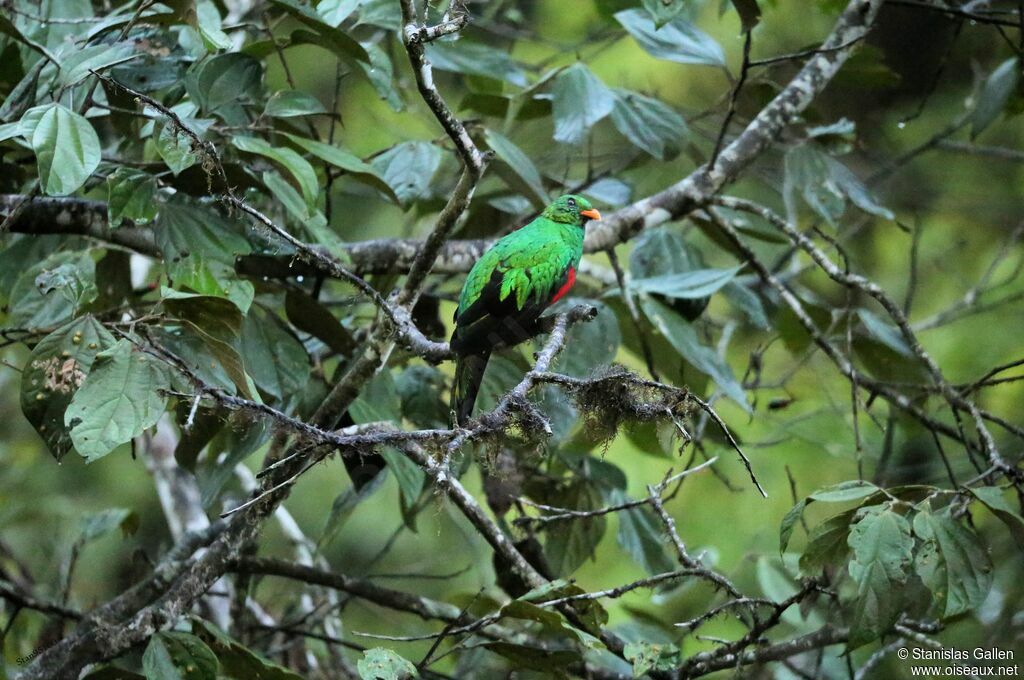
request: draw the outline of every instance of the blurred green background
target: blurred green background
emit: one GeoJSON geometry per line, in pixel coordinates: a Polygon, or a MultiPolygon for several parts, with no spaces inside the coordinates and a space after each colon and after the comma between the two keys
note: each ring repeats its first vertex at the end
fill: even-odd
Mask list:
{"type": "MultiPolygon", "coordinates": [[[[883,484],[947,483],[931,435],[879,401],[860,420],[862,451],[856,451],[848,383],[820,352],[794,351],[773,331],[738,322],[723,296],[714,296],[703,316],[714,333],[728,329],[727,359],[736,377],[745,375],[753,353],[760,353],[762,385],[785,384],[749,392],[756,409],[750,415],[725,398],[714,404],[744,447],[769,498],[757,495],[735,455],[717,436],[707,440],[707,454],[718,456],[715,475],[706,470],[688,479],[669,508],[691,553],[701,553],[746,592],[777,596],[791,587],[778,553],[778,525],[797,497],[858,475],[858,456],[869,479],[888,448],[883,484]],[[890,417],[900,424],[890,442],[884,434],[890,417]]],[[[108,534],[84,546],[73,575],[72,604],[85,609],[117,594],[172,542],[145,460],[133,458],[127,446],[90,466],[73,454],[57,466],[19,410],[19,372],[28,352],[14,345],[3,350],[0,373],[0,527],[3,542],[29,569],[41,594],[60,600],[70,550],[85,514],[115,506],[136,512],[141,524],[134,535],[108,534]]],[[[1022,160],[967,154],[939,146],[924,152],[873,187],[880,202],[894,212],[897,220],[867,219],[850,207],[838,232],[854,267],[902,301],[908,288],[912,231],[919,233],[912,321],[922,321],[952,307],[984,274],[1021,219],[1022,160]]],[[[964,26],[954,41],[955,24],[943,16],[895,6],[885,8],[877,31],[806,116],[808,124],[830,123],[844,117],[856,123],[856,146],[843,160],[862,180],[879,173],[962,115],[977,92],[976,83],[1012,52],[990,26],[964,26]]],[[[694,21],[725,48],[731,76],[714,67],[677,64],[653,58],[607,21],[611,0],[505,2],[499,16],[519,31],[511,54],[532,74],[581,59],[607,84],[654,94],[684,115],[690,130],[683,153],[671,161],[638,163],[614,173],[639,198],[661,189],[692,171],[718,135],[723,101],[738,70],[743,40],[738,19],[725,2],[705,1],[694,21]]],[[[482,589],[495,597],[490,550],[450,504],[437,496],[419,517],[416,532],[401,529],[397,484],[389,477],[382,489],[357,507],[322,551],[336,570],[355,575],[387,575],[386,584],[459,603],[482,589]],[[393,549],[383,560],[372,560],[397,532],[393,549]],[[411,578],[400,574],[452,574],[450,579],[411,578]]],[[[953,384],[973,381],[994,366],[1020,358],[1024,312],[1012,302],[921,332],[922,341],[953,384]]],[[[997,579],[986,605],[950,624],[937,638],[955,647],[997,646],[1022,652],[1022,562],[1004,527],[982,511],[973,518],[992,547],[997,579]]],[[[342,78],[337,139],[359,156],[368,157],[403,140],[435,140],[441,133],[420,100],[406,95],[409,111],[394,112],[362,77],[342,78]]],[[[518,123],[508,132],[547,178],[576,177],[621,164],[635,149],[600,122],[585,148],[553,144],[550,115],[518,123]]],[[[345,241],[426,234],[435,214],[422,206],[407,211],[354,190],[343,180],[337,184],[332,227],[345,241]]],[[[763,19],[754,32],[754,58],[795,52],[819,43],[836,19],[833,3],[762,3],[763,19]]],[[[608,603],[612,623],[659,635],[642,623],[648,613],[664,622],[683,621],[705,612],[713,594],[701,584],[658,595],[644,589],[608,603]]],[[[690,458],[663,452],[644,428],[622,432],[599,454],[628,473],[630,495],[637,496],[690,458]]],[[[305,476],[285,504],[309,537],[320,537],[335,500],[350,484],[341,463],[332,459],[305,476]]],[[[587,590],[616,586],[643,575],[616,542],[616,520],[612,518],[598,550],[574,576],[587,590]]],[[[423,631],[421,621],[353,600],[343,612],[347,638],[370,647],[381,643],[355,633],[412,634],[423,631]]],[[[287,50],[297,87],[328,103],[334,94],[334,64],[315,46],[287,50]]],[[[783,211],[781,154],[773,150],[727,192],[753,198],[783,211]]],[[[796,62],[755,69],[739,105],[736,125],[746,122],[797,67],[796,62]]],[[[1017,382],[987,389],[978,404],[1018,424],[1024,384],[1017,382]]],[[[7,660],[29,653],[43,619],[25,613],[4,641],[7,660]]],[[[732,266],[736,262],[689,222],[672,226],[712,266],[732,266]]],[[[987,129],[977,143],[1021,149],[1020,118],[1005,117],[987,129]]],[[[464,225],[462,236],[489,236],[513,225],[515,217],[493,211],[464,225]]],[[[255,590],[279,611],[292,606],[296,590],[291,584],[267,577],[255,590]]],[[[847,294],[819,273],[800,278],[825,303],[841,309],[847,294]]],[[[438,86],[455,106],[473,89],[472,78],[435,71],[438,86]]],[[[289,557],[291,547],[273,521],[267,524],[260,552],[289,557]]],[[[701,629],[705,636],[734,638],[746,629],[722,616],[701,629]]],[[[1015,276],[1023,260],[1016,244],[993,273],[996,281],[1015,276]]],[[[956,472],[969,477],[964,451],[946,440],[945,447],[956,472]]],[[[267,90],[287,87],[279,62],[268,58],[267,90]]],[[[908,677],[907,667],[893,658],[880,665],[876,677],[908,677]]],[[[429,643],[387,643],[412,660],[425,653],[429,643]]],[[[596,280],[582,279],[575,294],[599,298],[605,291],[596,280]]],[[[643,359],[621,348],[615,360],[643,374],[643,359]]],[[[505,44],[508,39],[472,26],[466,38],[505,44]]],[[[783,255],[785,246],[753,242],[769,263],[783,255]]],[[[1015,459],[1021,442],[996,431],[1005,453],[1015,459]]],[[[819,503],[807,512],[812,525],[838,508],[819,503]]],[[[1024,294],[1020,280],[1014,279],[990,299],[1024,294]]],[[[706,396],[714,387],[694,372],[688,386],[706,396]]],[[[830,655],[827,676],[845,677],[845,662],[830,655]]],[[[477,466],[466,476],[469,488],[482,499],[477,466]]],[[[410,83],[408,63],[394,52],[398,77],[410,83]]],[[[484,196],[502,183],[492,171],[478,192],[484,196]]],[[[686,653],[714,644],[687,637],[686,653]]],[[[244,497],[232,481],[225,508],[244,497]]],[[[475,15],[491,12],[485,3],[469,3],[475,15]]],[[[799,551],[805,536],[798,530],[789,550],[799,551]]],[[[246,461],[255,471],[263,455],[258,452],[246,461]]],[[[454,293],[461,280],[457,277],[441,288],[454,293]]],[[[447,321],[454,306],[448,301],[439,315],[447,321]]],[[[594,255],[590,261],[607,268],[605,255],[594,255]]],[[[629,244],[619,247],[619,259],[628,260],[629,244]]],[[[478,113],[463,107],[459,113],[472,120],[478,113]]],[[[615,208],[594,195],[603,212],[615,208]]],[[[966,130],[949,138],[967,143],[966,130]]],[[[785,622],[771,638],[791,630],[785,622]]]]}

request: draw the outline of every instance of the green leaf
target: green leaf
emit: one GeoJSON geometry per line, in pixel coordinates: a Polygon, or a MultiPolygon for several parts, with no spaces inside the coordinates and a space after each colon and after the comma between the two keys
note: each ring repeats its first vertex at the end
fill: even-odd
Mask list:
{"type": "MultiPolygon", "coordinates": [[[[197,157],[193,149],[193,140],[185,134],[178,131],[177,126],[168,120],[161,128],[154,141],[158,154],[175,176],[197,163],[197,157]]],[[[202,139],[206,131],[214,121],[207,119],[199,119],[184,117],[181,123],[194,132],[202,139]]]]}
{"type": "Polygon", "coordinates": [[[555,370],[576,377],[586,377],[594,373],[595,369],[611,364],[615,360],[621,341],[621,333],[618,320],[614,312],[608,305],[596,300],[572,297],[565,301],[566,307],[578,304],[586,304],[597,308],[597,316],[589,322],[573,325],[568,332],[565,347],[555,360],[554,364],[555,370]]]}
{"type": "Polygon", "coordinates": [[[907,519],[884,506],[872,506],[858,510],[847,541],[854,554],[848,568],[850,575],[857,586],[857,596],[854,602],[849,645],[856,647],[878,638],[889,631],[902,612],[900,591],[907,581],[912,560],[913,539],[907,519]]]}
{"type": "Polygon", "coordinates": [[[726,396],[732,399],[746,410],[751,411],[742,385],[736,380],[728,363],[713,350],[701,343],[693,326],[681,316],[667,306],[649,297],[645,296],[640,302],[645,315],[672,346],[693,366],[710,377],[726,396]]]}
{"type": "Polygon", "coordinates": [[[794,529],[798,520],[802,517],[803,512],[807,504],[807,499],[798,502],[790,509],[784,517],[780,525],[780,541],[779,550],[780,554],[785,552],[787,548],[794,529]]]}
{"type": "Polygon", "coordinates": [[[311,296],[290,288],[286,293],[285,302],[285,312],[290,322],[297,328],[317,338],[333,351],[344,356],[349,356],[357,345],[351,334],[330,311],[311,296]]]}
{"type": "Polygon", "coordinates": [[[237,136],[232,139],[234,146],[242,151],[259,155],[269,158],[279,164],[293,176],[310,209],[316,205],[319,194],[319,183],[314,169],[303,157],[290,148],[273,146],[261,138],[253,137],[237,136]]]}
{"type": "Polygon", "coordinates": [[[296,0],[271,0],[271,4],[281,8],[290,15],[316,32],[322,39],[324,47],[330,50],[339,57],[347,59],[353,59],[363,62],[368,62],[369,58],[363,47],[345,32],[333,26],[322,16],[296,0]]]}
{"type": "Polygon", "coordinates": [[[89,121],[83,116],[60,104],[51,104],[43,110],[32,132],[31,144],[37,158],[38,173],[43,191],[48,195],[61,196],[70,194],[78,190],[98,167],[101,150],[98,136],[89,121]]]}
{"type": "Polygon", "coordinates": [[[918,551],[915,562],[916,571],[933,595],[937,613],[942,618],[949,618],[976,608],[986,599],[993,580],[993,566],[986,549],[977,534],[952,516],[950,506],[934,513],[927,506],[916,514],[913,524],[914,533],[923,542],[918,551]]]}
{"type": "MultiPolygon", "coordinates": [[[[546,525],[544,551],[549,565],[556,576],[566,577],[572,574],[588,559],[592,557],[606,530],[606,520],[603,515],[569,522],[557,522],[546,525]]],[[[575,479],[545,499],[545,503],[568,509],[585,511],[594,510],[602,506],[603,496],[593,483],[586,479],[575,479]]]]}
{"type": "Polygon", "coordinates": [[[199,637],[183,632],[169,631],[156,633],[150,640],[143,656],[143,671],[148,680],[216,680],[219,668],[219,662],[211,649],[199,637]]]}
{"type": "Polygon", "coordinates": [[[971,489],[971,493],[1006,525],[1019,548],[1024,549],[1024,519],[1012,509],[1004,497],[1001,489],[997,487],[979,487],[971,489]]]}
{"type": "Polygon", "coordinates": [[[656,293],[670,298],[687,299],[698,299],[707,297],[715,293],[731,281],[737,274],[742,267],[738,266],[724,269],[702,269],[647,278],[632,279],[629,286],[638,292],[647,293],[656,293]]]}
{"type": "Polygon", "coordinates": [[[563,71],[555,78],[552,93],[555,125],[554,140],[564,143],[576,144],[582,141],[590,127],[610,114],[615,107],[615,94],[582,63],[578,62],[563,71]]]}
{"type": "Polygon", "coordinates": [[[630,272],[633,278],[638,279],[647,278],[690,271],[703,267],[698,256],[675,230],[667,227],[660,227],[655,229],[646,230],[640,234],[630,255],[630,272]]]}
{"type": "Polygon", "coordinates": [[[264,111],[265,116],[284,118],[326,113],[327,111],[323,104],[315,97],[307,93],[295,90],[283,90],[275,93],[268,99],[264,111]]]}
{"type": "Polygon", "coordinates": [[[380,453],[387,463],[388,469],[396,479],[405,508],[411,508],[418,500],[423,490],[426,479],[426,475],[420,467],[401,452],[391,447],[382,448],[380,453]]]}
{"type": "Polygon", "coordinates": [[[1020,78],[1021,64],[1019,58],[1015,57],[1002,62],[989,76],[986,80],[970,118],[971,126],[971,137],[975,138],[989,126],[999,115],[1004,109],[1011,96],[1016,89],[1020,78]]]}
{"type": "Polygon", "coordinates": [[[29,37],[23,34],[7,14],[0,14],[0,32],[9,36],[17,42],[21,43],[28,46],[54,63],[58,63],[57,58],[43,45],[29,37]]]}
{"type": "Polygon", "coordinates": [[[390,371],[382,370],[369,382],[352,405],[350,409],[350,415],[357,424],[363,424],[377,422],[392,422],[397,424],[401,422],[401,402],[393,376],[390,371]]]}
{"type": "Polygon", "coordinates": [[[614,17],[640,45],[643,49],[654,57],[680,63],[720,66],[725,66],[725,55],[718,43],[687,20],[679,16],[659,28],[649,13],[641,9],[630,9],[617,12],[614,17]]]}
{"type": "Polygon", "coordinates": [[[683,138],[688,134],[687,126],[682,116],[662,101],[626,90],[615,90],[614,108],[611,113],[612,121],[618,131],[638,147],[657,159],[664,160],[678,155],[683,138]]]}
{"type": "Polygon", "coordinates": [[[387,102],[390,108],[395,112],[402,112],[405,108],[405,104],[394,84],[394,69],[388,54],[376,43],[363,42],[362,46],[369,55],[369,63],[363,62],[358,62],[367,78],[380,97],[387,102]]]}
{"type": "Polygon", "coordinates": [[[511,57],[508,53],[489,46],[460,39],[457,43],[446,44],[437,42],[428,44],[426,48],[426,56],[435,69],[502,80],[518,87],[526,87],[528,83],[525,72],[511,57]]]}
{"type": "Polygon", "coordinates": [[[411,365],[395,377],[396,386],[401,400],[401,409],[404,417],[421,428],[447,427],[449,412],[448,403],[441,397],[446,396],[447,378],[437,369],[431,366],[411,365]]]}
{"type": "Polygon", "coordinates": [[[328,25],[336,28],[343,22],[362,4],[364,0],[321,0],[317,6],[316,11],[328,25]]]}
{"type": "Polygon", "coordinates": [[[915,355],[904,338],[901,331],[894,325],[882,319],[868,310],[861,308],[857,310],[857,314],[864,326],[872,337],[902,355],[910,357],[915,355]]]}
{"type": "Polygon", "coordinates": [[[52,455],[59,461],[73,447],[64,418],[65,412],[74,394],[87,375],[97,354],[113,345],[114,337],[92,316],[86,315],[68,323],[49,334],[37,343],[27,361],[21,379],[21,410],[46,443],[52,455]]]}
{"type": "Polygon", "coordinates": [[[574,650],[553,650],[530,645],[502,642],[488,642],[484,646],[489,650],[503,657],[513,664],[515,668],[549,673],[546,677],[552,677],[552,673],[563,673],[566,668],[581,661],[580,654],[574,650]]]}
{"type": "Polygon", "coordinates": [[[99,459],[156,424],[166,407],[167,397],[162,393],[171,386],[167,369],[146,353],[135,350],[129,340],[123,339],[96,356],[91,371],[74,396],[65,413],[65,425],[70,428],[70,435],[76,450],[89,462],[99,459]]]}
{"type": "Polygon", "coordinates": [[[683,660],[682,651],[674,645],[653,643],[644,641],[626,643],[623,653],[624,658],[633,664],[633,678],[643,678],[651,671],[670,671],[680,665],[683,660]]]}
{"type": "Polygon", "coordinates": [[[222,30],[222,21],[219,11],[214,3],[210,0],[196,0],[195,7],[198,31],[207,50],[212,52],[232,48],[232,42],[228,35],[222,30]]]}
{"type": "Polygon", "coordinates": [[[130,220],[136,224],[147,224],[157,216],[158,206],[155,199],[157,190],[156,179],[147,173],[122,166],[107,178],[108,194],[108,220],[111,227],[116,227],[124,220],[130,220]]]}
{"type": "Polygon", "coordinates": [[[414,665],[390,649],[382,648],[374,648],[366,651],[363,656],[357,663],[357,669],[362,680],[403,680],[419,675],[414,665]]]}
{"type": "Polygon", "coordinates": [[[189,271],[198,267],[197,263],[217,262],[233,270],[236,256],[249,253],[252,249],[245,237],[238,233],[237,225],[226,220],[217,212],[199,204],[179,198],[173,198],[161,207],[154,231],[156,243],[162,253],[171,279],[187,275],[189,271]]]}
{"type": "Polygon", "coordinates": [[[320,159],[336,167],[346,171],[356,180],[381,191],[391,200],[398,204],[398,197],[378,169],[346,150],[336,146],[309,139],[288,133],[284,133],[288,139],[306,151],[320,159]]]}
{"type": "Polygon", "coordinates": [[[251,309],[244,319],[241,331],[241,353],[248,373],[260,389],[281,401],[301,392],[309,379],[310,362],[304,347],[276,316],[259,306],[251,309]]]}
{"type": "Polygon", "coordinates": [[[23,271],[14,282],[9,296],[11,301],[7,322],[10,327],[33,328],[47,328],[59,325],[74,315],[79,307],[95,299],[97,292],[95,285],[95,263],[88,251],[59,251],[23,271]]]}
{"type": "MultiPolygon", "coordinates": [[[[663,526],[650,507],[645,505],[627,510],[618,513],[618,528],[617,539],[620,546],[643,568],[650,574],[664,573],[674,570],[677,566],[666,552],[666,537],[663,526]]],[[[622,489],[612,489],[607,495],[607,504],[618,505],[632,500],[622,489]]]]}
{"type": "Polygon", "coordinates": [[[807,544],[799,561],[799,565],[802,572],[809,575],[815,575],[823,568],[827,566],[838,566],[844,561],[848,552],[848,539],[850,531],[850,525],[854,518],[856,510],[850,510],[829,518],[816,526],[809,532],[807,544]]]}
{"type": "Polygon", "coordinates": [[[139,527],[140,517],[133,511],[126,508],[109,508],[100,511],[87,513],[80,522],[79,535],[75,543],[83,544],[105,535],[117,529],[121,530],[123,537],[133,535],[139,527]]]}
{"type": "Polygon", "coordinates": [[[785,175],[783,191],[790,220],[794,222],[796,213],[796,197],[798,192],[811,209],[832,224],[844,213],[847,199],[866,212],[890,219],[894,218],[892,212],[878,204],[863,183],[843,164],[823,152],[814,143],[807,143],[791,148],[785,155],[785,175]]]}
{"type": "Polygon", "coordinates": [[[762,298],[750,287],[739,280],[735,280],[728,283],[723,289],[723,294],[735,308],[744,313],[748,319],[753,325],[762,330],[769,330],[770,324],[762,298]]]}
{"type": "Polygon", "coordinates": [[[125,42],[111,44],[89,45],[84,47],[73,45],[60,55],[61,65],[60,76],[57,80],[57,85],[62,88],[71,86],[76,84],[85,78],[91,76],[90,71],[101,71],[111,66],[131,60],[136,56],[135,49],[132,44],[125,42]]]}
{"type": "Polygon", "coordinates": [[[761,18],[761,11],[756,0],[731,0],[733,6],[740,17],[743,31],[747,33],[757,26],[761,18]]]}
{"type": "Polygon", "coordinates": [[[418,141],[400,143],[374,159],[371,165],[391,188],[403,206],[408,206],[415,201],[423,198],[428,194],[431,180],[441,163],[442,153],[439,148],[427,142],[418,141]]]}
{"type": "Polygon", "coordinates": [[[254,102],[259,99],[263,74],[263,65],[257,60],[243,53],[233,52],[215,56],[196,65],[190,72],[185,81],[186,87],[201,110],[209,113],[218,112],[227,105],[235,106],[241,103],[254,102]]]}
{"type": "Polygon", "coordinates": [[[193,633],[199,637],[212,649],[220,663],[219,675],[234,680],[303,680],[302,676],[272,662],[234,640],[209,622],[193,619],[193,633]]]}
{"type": "Polygon", "coordinates": [[[29,145],[31,144],[34,132],[41,118],[53,105],[49,104],[32,107],[23,114],[18,122],[19,126],[19,132],[29,145]]]}
{"type": "Polygon", "coordinates": [[[876,493],[880,490],[875,484],[861,480],[848,480],[816,491],[808,496],[809,499],[825,502],[844,502],[861,499],[876,493]]]}
{"type": "Polygon", "coordinates": [[[252,399],[255,391],[250,388],[250,380],[237,347],[243,321],[241,312],[235,304],[221,297],[183,293],[165,288],[161,290],[162,299],[161,304],[168,313],[180,320],[187,331],[202,342],[217,360],[220,367],[243,396],[252,399]]]}
{"type": "Polygon", "coordinates": [[[495,153],[512,171],[532,196],[535,206],[546,206],[548,199],[541,175],[529,157],[517,146],[502,134],[488,128],[485,132],[485,139],[488,145],[495,153]]]}

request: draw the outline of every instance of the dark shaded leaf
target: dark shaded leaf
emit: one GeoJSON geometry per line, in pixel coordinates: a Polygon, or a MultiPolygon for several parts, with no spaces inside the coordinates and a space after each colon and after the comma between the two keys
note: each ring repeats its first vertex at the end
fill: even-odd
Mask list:
{"type": "Polygon", "coordinates": [[[971,493],[1006,525],[1018,547],[1024,550],[1024,519],[1018,513],[1013,510],[1003,496],[1002,490],[997,487],[978,487],[971,489],[971,493]]]}
{"type": "MultiPolygon", "coordinates": [[[[619,523],[617,537],[619,544],[649,575],[673,571],[677,566],[666,552],[666,536],[664,527],[649,506],[645,505],[620,512],[617,517],[619,523]]],[[[607,496],[607,504],[616,505],[633,500],[620,489],[613,489],[607,496]]]]}
{"type": "Polygon", "coordinates": [[[262,391],[271,395],[279,401],[286,401],[291,396],[301,393],[309,377],[310,369],[309,358],[303,346],[283,324],[276,315],[257,305],[253,307],[245,317],[241,327],[240,351],[247,372],[262,391]]]}
{"type": "Polygon", "coordinates": [[[913,523],[914,534],[923,542],[918,550],[915,562],[916,571],[933,595],[937,614],[942,618],[949,618],[976,608],[985,600],[991,587],[993,578],[993,566],[986,549],[977,534],[951,515],[949,506],[935,513],[927,506],[916,514],[913,523]]]}
{"type": "Polygon", "coordinates": [[[854,554],[849,566],[849,574],[857,586],[857,595],[854,601],[849,645],[856,647],[871,641],[888,632],[902,612],[901,588],[907,581],[912,561],[913,542],[909,522],[901,515],[883,506],[871,506],[858,511],[847,541],[854,554]]]}
{"type": "Polygon", "coordinates": [[[186,86],[201,110],[208,113],[219,112],[227,106],[257,101],[261,91],[263,72],[263,64],[248,55],[236,52],[219,55],[199,63],[190,72],[185,81],[186,86]]]}
{"type": "Polygon", "coordinates": [[[310,28],[322,37],[324,46],[340,57],[365,62],[369,62],[369,57],[362,46],[345,32],[331,25],[325,18],[297,0],[270,0],[271,4],[280,8],[310,28]]]}
{"type": "Polygon", "coordinates": [[[259,654],[247,648],[221,631],[214,625],[205,621],[193,620],[193,633],[199,637],[212,649],[220,663],[219,674],[232,680],[304,680],[301,676],[268,660],[259,654]]]}
{"type": "Polygon", "coordinates": [[[156,633],[150,640],[143,657],[143,671],[149,680],[216,680],[219,667],[218,661],[212,650],[199,638],[191,634],[175,631],[156,633]]]}
{"type": "Polygon", "coordinates": [[[329,310],[309,295],[290,289],[286,292],[285,311],[289,320],[296,328],[312,335],[321,341],[333,351],[346,356],[350,354],[356,345],[351,334],[329,310]]]}
{"type": "Polygon", "coordinates": [[[756,0],[731,0],[733,6],[740,17],[742,27],[744,32],[749,32],[759,24],[761,17],[761,11],[756,0]]]}

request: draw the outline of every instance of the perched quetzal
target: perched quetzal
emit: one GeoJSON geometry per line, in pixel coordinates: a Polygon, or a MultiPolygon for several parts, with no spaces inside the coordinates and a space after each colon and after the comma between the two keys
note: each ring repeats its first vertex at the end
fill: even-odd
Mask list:
{"type": "Polygon", "coordinates": [[[539,217],[497,241],[473,266],[463,287],[454,319],[456,325],[450,345],[457,357],[451,407],[455,422],[461,426],[467,422],[472,411],[491,352],[498,348],[512,346],[535,335],[537,321],[544,310],[563,297],[575,283],[577,267],[582,256],[585,227],[589,220],[600,220],[600,214],[584,197],[564,194],[547,207],[539,217]]]}

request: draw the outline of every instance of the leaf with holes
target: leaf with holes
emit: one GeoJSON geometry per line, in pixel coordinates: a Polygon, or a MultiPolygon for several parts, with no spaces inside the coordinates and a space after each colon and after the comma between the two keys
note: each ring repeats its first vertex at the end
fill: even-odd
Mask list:
{"type": "Polygon", "coordinates": [[[856,647],[878,638],[889,631],[902,612],[900,592],[908,578],[913,560],[913,540],[909,523],[905,517],[884,506],[871,506],[858,511],[846,542],[854,553],[849,565],[849,573],[857,587],[856,598],[852,604],[853,609],[849,645],[856,647]]]}
{"type": "Polygon", "coordinates": [[[116,340],[93,316],[86,315],[68,323],[49,334],[37,343],[27,361],[21,379],[21,410],[46,443],[51,453],[58,461],[71,450],[73,445],[69,435],[70,428],[65,425],[64,414],[74,395],[88,374],[97,354],[113,345],[116,340]]]}

